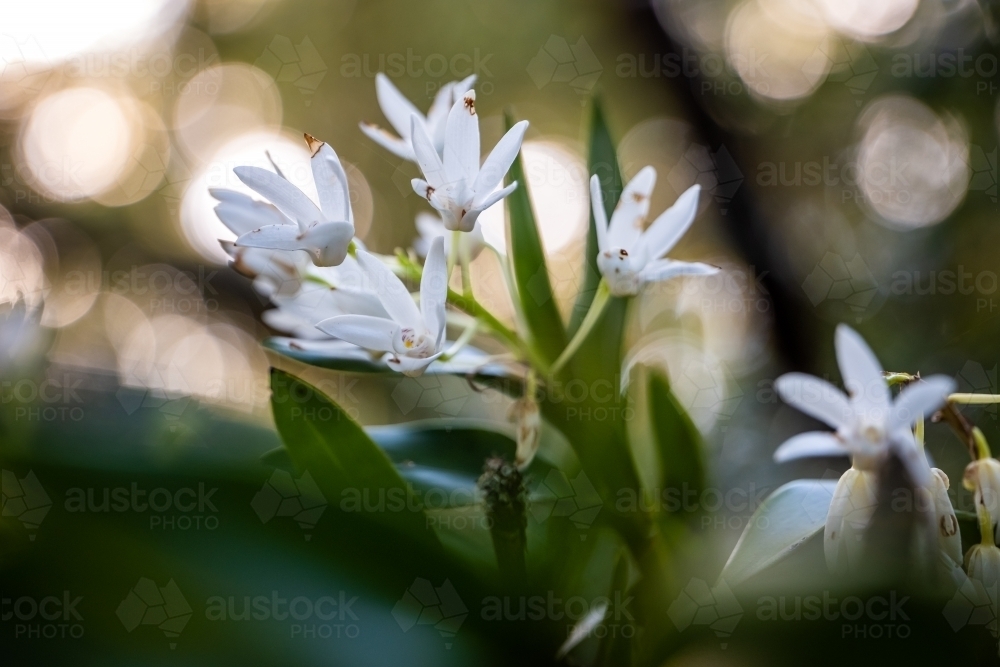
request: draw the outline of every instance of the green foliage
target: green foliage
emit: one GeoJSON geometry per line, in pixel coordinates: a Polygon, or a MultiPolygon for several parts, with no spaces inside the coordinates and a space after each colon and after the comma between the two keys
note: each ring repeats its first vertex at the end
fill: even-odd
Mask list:
{"type": "MultiPolygon", "coordinates": [[[[553,296],[544,251],[530,198],[527,181],[520,153],[512,165],[506,178],[506,184],[517,181],[518,187],[506,200],[509,213],[510,253],[519,298],[532,341],[532,345],[550,362],[556,359],[567,343],[566,331],[553,296]]],[[[505,123],[508,130],[514,125],[515,121],[510,113],[505,113],[505,123]]]]}
{"type": "Polygon", "coordinates": [[[663,489],[689,489],[699,493],[704,489],[706,480],[706,469],[703,457],[704,451],[701,435],[687,414],[672,393],[666,375],[660,371],[650,370],[647,386],[647,403],[654,441],[662,469],[660,480],[663,489]]]}

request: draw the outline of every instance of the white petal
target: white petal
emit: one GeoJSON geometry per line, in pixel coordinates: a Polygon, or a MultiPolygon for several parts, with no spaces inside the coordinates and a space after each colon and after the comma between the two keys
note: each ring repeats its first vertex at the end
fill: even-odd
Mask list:
{"type": "Polygon", "coordinates": [[[411,141],[417,163],[428,184],[434,188],[440,188],[445,182],[445,173],[441,159],[428,136],[423,124],[417,116],[412,116],[411,121],[411,128],[412,132],[411,141]]]}
{"type": "Polygon", "coordinates": [[[391,320],[363,315],[343,315],[319,321],[316,325],[318,329],[331,336],[354,344],[367,349],[381,351],[391,351],[393,347],[393,342],[401,327],[391,320]]]}
{"type": "Polygon", "coordinates": [[[273,172],[261,168],[249,166],[234,167],[234,171],[243,183],[267,199],[276,206],[286,215],[298,223],[301,228],[323,219],[321,211],[301,190],[273,172]]]}
{"type": "Polygon", "coordinates": [[[448,114],[457,99],[461,98],[473,85],[477,77],[474,73],[461,81],[451,82],[442,86],[439,90],[427,114],[427,126],[436,146],[439,150],[443,148],[445,137],[445,128],[448,114]]]}
{"type": "Polygon", "coordinates": [[[802,373],[787,373],[775,380],[775,388],[782,399],[800,411],[825,423],[835,429],[851,423],[853,414],[849,401],[842,391],[822,379],[802,373]]]}
{"type": "Polygon", "coordinates": [[[406,160],[412,161],[416,160],[410,141],[392,135],[385,130],[373,124],[367,123],[360,123],[360,128],[364,134],[374,141],[394,154],[406,160]]]}
{"type": "Polygon", "coordinates": [[[386,355],[385,361],[390,368],[409,376],[414,377],[422,375],[426,368],[439,357],[443,354],[443,350],[427,358],[417,358],[399,355],[386,355]]]}
{"type": "Polygon", "coordinates": [[[902,389],[893,404],[886,427],[891,432],[902,427],[912,427],[917,420],[924,414],[928,419],[930,415],[945,404],[948,395],[955,391],[955,382],[952,378],[942,375],[935,375],[909,385],[902,389]]]}
{"type": "Polygon", "coordinates": [[[446,260],[444,250],[444,237],[438,237],[432,243],[424,265],[420,288],[420,306],[423,319],[428,331],[434,336],[435,344],[435,349],[439,349],[444,340],[446,320],[445,314],[448,284],[446,260]]]}
{"type": "Polygon", "coordinates": [[[830,507],[824,532],[824,549],[827,565],[832,572],[843,574],[856,568],[863,555],[864,547],[863,537],[877,506],[877,483],[873,473],[856,469],[852,467],[845,472],[835,488],[830,507]]]}
{"type": "Polygon", "coordinates": [[[358,250],[357,255],[358,262],[370,282],[369,289],[375,293],[390,316],[402,327],[419,328],[423,322],[420,312],[402,281],[384,264],[369,253],[358,250]]]}
{"type": "Polygon", "coordinates": [[[594,218],[599,252],[603,252],[610,249],[608,245],[608,224],[599,175],[594,174],[591,178],[590,182],[592,213],[594,218]]]}
{"type": "Polygon", "coordinates": [[[238,247],[275,249],[276,250],[301,250],[306,248],[301,238],[301,233],[296,225],[268,225],[249,232],[238,237],[234,245],[238,247]]]}
{"type": "Polygon", "coordinates": [[[447,255],[449,244],[449,240],[447,237],[447,231],[441,218],[434,214],[424,211],[418,213],[415,219],[415,225],[418,231],[419,235],[413,242],[413,249],[422,257],[426,257],[430,249],[431,243],[438,237],[444,237],[445,249],[447,255]]]}
{"type": "Polygon", "coordinates": [[[242,193],[230,190],[218,189],[210,189],[210,194],[221,202],[214,209],[220,220],[235,234],[239,236],[260,227],[270,225],[295,224],[271,204],[254,199],[242,193]]]}
{"type": "Polygon", "coordinates": [[[816,457],[848,456],[848,452],[843,445],[832,433],[820,432],[807,432],[792,437],[779,446],[774,454],[774,460],[779,463],[801,458],[816,457]]]}
{"type": "Polygon", "coordinates": [[[708,264],[696,262],[686,262],[668,259],[659,259],[647,264],[639,274],[639,278],[643,283],[663,281],[680,276],[712,275],[720,271],[719,267],[708,264]]]}
{"type": "Polygon", "coordinates": [[[851,397],[851,402],[859,416],[864,414],[872,420],[884,419],[888,417],[891,400],[890,390],[882,375],[882,366],[870,348],[860,335],[847,325],[841,324],[836,328],[835,339],[836,355],[846,389],[851,397]]]}
{"type": "Polygon", "coordinates": [[[488,195],[483,201],[473,207],[464,215],[459,229],[464,232],[471,232],[474,228],[480,214],[484,211],[509,195],[519,186],[516,181],[501,190],[496,190],[488,195]]]}
{"type": "Polygon", "coordinates": [[[388,121],[404,140],[409,139],[411,135],[411,116],[415,115],[419,117],[421,124],[424,120],[423,116],[417,109],[394,85],[386,75],[380,72],[376,76],[376,95],[382,111],[388,121]]]}
{"type": "Polygon", "coordinates": [[[697,212],[700,190],[700,185],[694,185],[683,193],[672,206],[662,213],[649,227],[642,236],[640,244],[642,250],[648,259],[655,259],[661,257],[670,251],[673,247],[686,232],[694,221],[697,212]]]}
{"type": "Polygon", "coordinates": [[[348,246],[354,234],[354,226],[347,222],[324,222],[316,225],[304,232],[301,239],[304,247],[310,251],[317,266],[335,266],[341,264],[346,257],[348,246]]]}
{"type": "Polygon", "coordinates": [[[912,482],[918,486],[926,486],[930,483],[931,471],[923,451],[919,448],[910,430],[896,431],[890,441],[890,446],[905,468],[912,482]]]}
{"type": "Polygon", "coordinates": [[[651,194],[656,182],[656,170],[648,165],[642,169],[624,188],[618,203],[611,217],[608,230],[608,240],[611,248],[625,248],[631,252],[635,250],[639,239],[644,229],[649,210],[651,194]]]}
{"type": "Polygon", "coordinates": [[[469,184],[474,181],[479,170],[480,144],[479,121],[475,105],[475,91],[469,91],[452,106],[447,119],[443,158],[445,172],[448,182],[464,178],[469,184]]]}
{"type": "Polygon", "coordinates": [[[336,153],[329,144],[319,141],[307,134],[306,139],[313,153],[311,160],[311,166],[319,198],[320,207],[327,220],[353,222],[353,218],[350,206],[349,186],[346,174],[336,153]]]}
{"type": "Polygon", "coordinates": [[[528,121],[520,121],[513,126],[501,139],[486,158],[472,186],[472,190],[474,194],[474,206],[479,206],[495,189],[501,183],[520,150],[524,135],[528,127],[528,121]]]}

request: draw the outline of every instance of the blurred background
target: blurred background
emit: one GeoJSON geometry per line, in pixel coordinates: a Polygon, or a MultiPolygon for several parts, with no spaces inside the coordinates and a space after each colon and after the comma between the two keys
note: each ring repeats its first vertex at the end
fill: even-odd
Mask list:
{"type": "MultiPolygon", "coordinates": [[[[374,76],[381,70],[423,111],[442,84],[474,74],[485,152],[502,136],[504,109],[531,122],[522,153],[560,308],[567,315],[580,282],[589,207],[584,132],[592,97],[602,99],[626,179],[650,163],[659,173],[651,211],[658,214],[695,182],[703,186],[700,216],[675,253],[723,266],[721,276],[658,285],[636,301],[628,326],[633,359],[667,368],[675,392],[709,442],[715,487],[757,494],[799,476],[838,478],[848,463],[839,459],[775,466],[773,448],[809,423],[775,396],[772,379],[793,368],[840,381],[832,354],[833,327],[843,321],[863,332],[888,370],[954,375],[963,391],[996,392],[1000,327],[998,167],[998,29],[996,4],[985,0],[611,0],[605,2],[329,0],[105,0],[95,3],[33,0],[0,3],[0,302],[21,298],[41,312],[41,328],[0,366],[12,380],[2,382],[4,497],[12,499],[32,469],[54,508],[42,523],[3,517],[5,590],[35,595],[81,586],[81,568],[100,568],[105,539],[163,565],[170,577],[199,576],[189,553],[213,562],[210,579],[231,568],[262,577],[274,549],[248,502],[268,474],[247,464],[277,444],[270,417],[264,300],[228,264],[218,240],[235,238],[216,218],[208,187],[244,189],[231,168],[273,162],[308,194],[313,187],[303,131],[330,143],[345,162],[359,237],[378,253],[411,246],[415,216],[428,206],[408,185],[418,170],[364,138],[359,122],[386,123],[375,98],[374,76]],[[67,489],[161,482],[174,473],[223,486],[223,515],[255,537],[241,543],[174,530],[149,533],[142,516],[130,525],[98,513],[68,520],[67,489]]],[[[327,378],[320,385],[366,423],[389,423],[417,417],[503,417],[503,401],[475,399],[464,383],[441,381],[431,402],[385,391],[380,381],[327,378]]],[[[712,511],[702,578],[713,579],[755,508],[722,503],[712,511]]],[[[473,266],[477,295],[490,309],[512,319],[499,268],[487,252],[473,266]]],[[[97,575],[88,596],[114,608],[138,576],[166,581],[156,566],[136,566],[113,585],[97,575]]],[[[945,429],[931,426],[928,449],[953,480],[960,480],[965,454],[945,429]]],[[[105,650],[105,637],[132,641],[95,601],[83,643],[105,650]]],[[[285,648],[268,653],[266,639],[200,654],[221,662],[239,655],[279,662],[290,655],[285,648]]],[[[752,647],[688,661],[751,663],[762,655],[752,647]]],[[[297,659],[341,665],[319,644],[295,645],[297,659]]],[[[504,238],[504,211],[498,205],[482,218],[488,239],[504,238]]],[[[968,415],[996,441],[996,408],[971,408],[968,415]]],[[[4,645],[31,654],[12,622],[0,625],[4,645]]],[[[971,498],[953,482],[954,507],[971,511],[971,498]]],[[[342,660],[374,665],[370,646],[342,660]]],[[[211,634],[192,625],[183,637],[190,646],[211,634]]],[[[296,555],[318,569],[317,555],[296,555]]],[[[149,662],[181,657],[168,651],[149,662]]]]}

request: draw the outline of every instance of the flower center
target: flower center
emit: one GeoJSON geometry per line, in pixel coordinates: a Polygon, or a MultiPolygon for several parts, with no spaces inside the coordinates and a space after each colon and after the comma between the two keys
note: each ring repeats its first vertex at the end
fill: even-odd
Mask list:
{"type": "Polygon", "coordinates": [[[418,331],[412,328],[402,328],[394,342],[394,348],[397,354],[415,358],[425,358],[431,356],[434,352],[434,343],[432,339],[426,332],[418,331]]]}
{"type": "Polygon", "coordinates": [[[626,248],[613,248],[598,254],[598,266],[612,293],[617,296],[628,296],[637,294],[640,286],[638,276],[639,268],[636,259],[626,248]]]}

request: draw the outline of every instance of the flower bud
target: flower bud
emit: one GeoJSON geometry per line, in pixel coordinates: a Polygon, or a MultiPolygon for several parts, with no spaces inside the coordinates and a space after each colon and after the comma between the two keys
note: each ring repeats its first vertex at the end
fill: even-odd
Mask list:
{"type": "Polygon", "coordinates": [[[824,535],[824,549],[828,568],[835,573],[842,574],[856,569],[863,554],[863,535],[877,507],[877,480],[873,472],[852,467],[844,473],[836,485],[828,514],[824,535]]]}
{"type": "Polygon", "coordinates": [[[532,461],[539,447],[541,431],[541,418],[538,403],[531,398],[521,398],[513,403],[508,412],[508,419],[516,423],[516,465],[519,470],[524,470],[532,461]]]}
{"type": "Polygon", "coordinates": [[[957,518],[948,494],[948,490],[950,486],[949,477],[941,470],[933,467],[930,484],[928,489],[934,512],[934,521],[938,544],[943,552],[951,558],[954,563],[960,562],[962,557],[961,535],[958,526],[957,518]]]}
{"type": "MultiPolygon", "coordinates": [[[[965,557],[965,568],[970,579],[977,581],[982,584],[984,591],[993,591],[994,596],[1000,576],[1000,549],[992,544],[976,544],[969,549],[965,557]]],[[[988,627],[995,638],[998,634],[997,619],[994,611],[994,616],[988,627]]]]}
{"type": "Polygon", "coordinates": [[[966,467],[963,479],[963,484],[966,489],[977,492],[977,498],[981,498],[983,505],[989,513],[994,525],[1000,517],[1000,461],[993,458],[983,458],[972,462],[966,467]]]}

